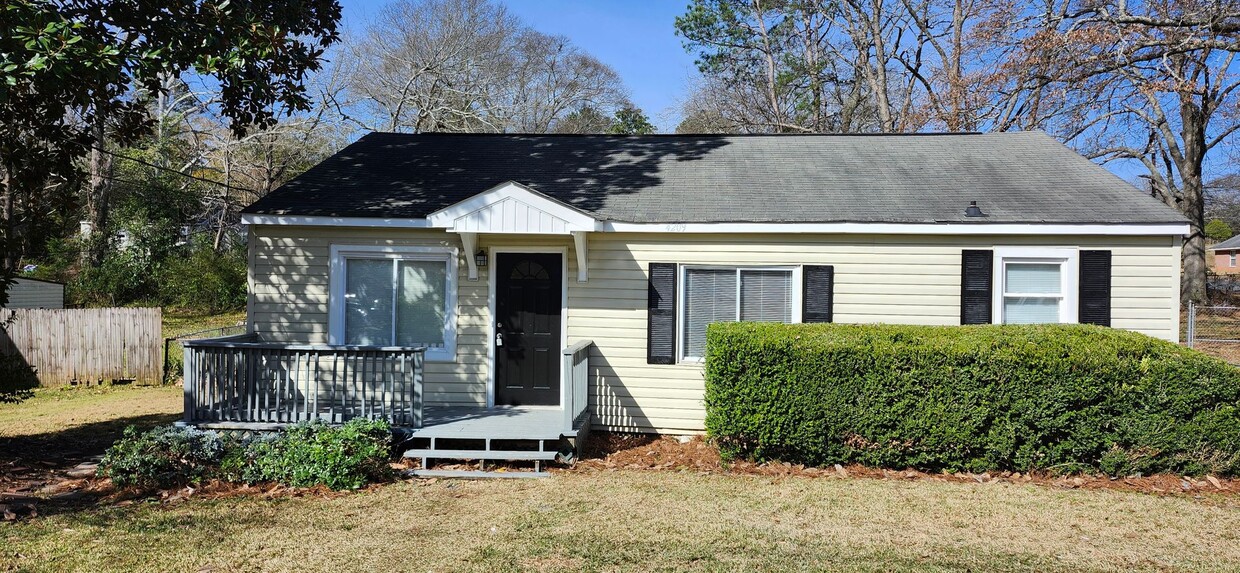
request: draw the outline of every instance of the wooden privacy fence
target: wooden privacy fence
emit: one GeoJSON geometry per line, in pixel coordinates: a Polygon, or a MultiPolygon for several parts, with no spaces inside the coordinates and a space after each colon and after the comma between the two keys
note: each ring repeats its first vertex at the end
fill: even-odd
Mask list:
{"type": "Polygon", "coordinates": [[[35,368],[41,386],[49,386],[117,380],[129,380],[148,383],[160,383],[162,362],[161,308],[101,308],[94,309],[39,310],[31,309],[0,310],[0,353],[20,356],[22,360],[35,368]]]}

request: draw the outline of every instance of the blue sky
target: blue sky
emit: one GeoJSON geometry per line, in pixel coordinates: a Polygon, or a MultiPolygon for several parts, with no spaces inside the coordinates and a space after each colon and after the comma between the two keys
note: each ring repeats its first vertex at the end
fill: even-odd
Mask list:
{"type": "MultiPolygon", "coordinates": [[[[631,98],[661,131],[672,131],[679,122],[678,105],[686,92],[688,81],[696,73],[693,56],[684,50],[674,30],[674,18],[685,10],[688,0],[505,0],[504,4],[530,26],[544,33],[567,36],[575,44],[616,70],[629,90],[631,98]]],[[[388,0],[341,0],[345,30],[355,29],[369,21],[388,0]]]]}

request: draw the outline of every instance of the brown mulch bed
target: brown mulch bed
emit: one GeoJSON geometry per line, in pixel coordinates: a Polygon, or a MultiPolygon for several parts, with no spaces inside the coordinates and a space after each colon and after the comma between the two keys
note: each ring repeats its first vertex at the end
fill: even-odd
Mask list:
{"type": "Polygon", "coordinates": [[[1114,490],[1165,495],[1240,494],[1240,479],[1167,475],[1115,478],[1091,475],[1055,475],[1043,472],[947,473],[928,473],[910,469],[898,470],[875,468],[854,464],[824,468],[785,463],[723,462],[717,449],[700,436],[681,438],[666,436],[596,433],[591,438],[583,458],[572,471],[650,470],[742,474],[778,477],[795,476],[842,479],[856,478],[911,481],[916,480],[968,483],[999,483],[1030,484],[1067,489],[1114,490]]]}
{"type": "MultiPolygon", "coordinates": [[[[915,480],[990,484],[999,483],[1028,484],[1065,489],[1114,490],[1165,495],[1240,494],[1240,479],[1164,475],[1118,478],[1103,476],[1008,472],[986,473],[930,473],[913,470],[894,470],[852,465],[821,468],[785,463],[723,462],[717,449],[701,436],[681,437],[599,432],[592,435],[579,462],[573,468],[553,468],[554,473],[628,470],[649,471],[690,471],[706,474],[735,474],[774,477],[802,477],[837,479],[915,480]]],[[[91,506],[110,505],[124,506],[142,502],[173,504],[192,499],[309,497],[332,498],[350,494],[346,491],[334,491],[324,487],[290,488],[275,484],[244,485],[213,481],[193,487],[155,491],[116,487],[106,478],[74,476],[67,460],[45,460],[33,464],[8,461],[0,469],[0,521],[34,517],[41,513],[71,511],[91,506]]],[[[489,464],[491,471],[529,471],[528,464],[489,464]]],[[[417,466],[413,460],[402,460],[391,465],[398,471],[417,466]]],[[[445,468],[477,469],[469,464],[453,464],[445,468]]],[[[380,487],[379,483],[363,489],[380,487]]]]}

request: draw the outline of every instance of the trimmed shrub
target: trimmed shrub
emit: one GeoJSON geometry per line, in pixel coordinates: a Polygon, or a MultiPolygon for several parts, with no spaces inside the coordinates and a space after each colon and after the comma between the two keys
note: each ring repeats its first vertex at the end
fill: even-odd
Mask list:
{"type": "Polygon", "coordinates": [[[372,481],[387,479],[391,473],[389,463],[392,432],[388,422],[360,419],[354,419],[337,428],[320,422],[304,423],[288,427],[284,431],[255,439],[247,448],[245,460],[231,459],[227,465],[230,471],[240,467],[242,478],[248,482],[273,481],[296,487],[322,485],[335,489],[353,489],[361,487],[372,481]]]}
{"type": "Polygon", "coordinates": [[[987,326],[936,327],[883,325],[725,323],[708,327],[706,369],[706,426],[725,456],[820,465],[851,462],[893,468],[911,467],[929,471],[1046,470],[1059,473],[1100,471],[1112,475],[1155,472],[1240,474],[1240,369],[1178,345],[1132,332],[1085,325],[987,326]]]}
{"type": "Polygon", "coordinates": [[[164,426],[141,432],[133,425],[124,430],[123,437],[108,448],[98,470],[99,475],[110,478],[119,486],[155,487],[160,488],[175,487],[200,482],[219,461],[225,452],[225,443],[216,432],[200,430],[188,427],[164,426]]]}

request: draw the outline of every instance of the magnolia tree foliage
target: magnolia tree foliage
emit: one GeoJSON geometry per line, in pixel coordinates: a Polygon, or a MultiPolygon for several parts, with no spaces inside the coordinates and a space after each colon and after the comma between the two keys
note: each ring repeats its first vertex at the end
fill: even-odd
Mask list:
{"type": "Polygon", "coordinates": [[[91,155],[91,191],[85,198],[92,209],[103,196],[105,142],[125,144],[150,133],[155,123],[147,110],[149,100],[167,92],[168,79],[191,73],[212,78],[218,89],[212,108],[235,135],[275,122],[277,109],[300,110],[309,108],[303,84],[307,73],[317,69],[323,50],[338,39],[337,24],[342,10],[336,0],[273,0],[233,3],[228,0],[188,0],[165,2],[118,2],[106,0],[10,0],[0,8],[0,186],[3,193],[0,232],[4,252],[3,271],[11,276],[17,259],[12,245],[22,230],[37,222],[39,196],[53,176],[70,177],[77,169],[76,160],[91,155]]]}

